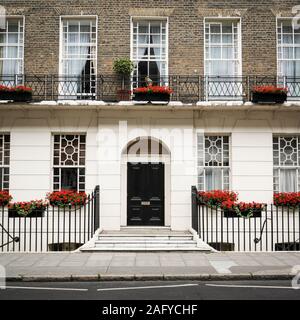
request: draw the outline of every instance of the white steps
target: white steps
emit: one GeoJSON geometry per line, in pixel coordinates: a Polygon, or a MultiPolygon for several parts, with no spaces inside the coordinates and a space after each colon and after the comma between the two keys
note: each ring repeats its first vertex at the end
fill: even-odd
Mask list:
{"type": "Polygon", "coordinates": [[[203,251],[210,252],[211,248],[205,244],[189,231],[173,231],[169,228],[164,227],[162,228],[134,228],[123,228],[119,231],[109,231],[105,230],[100,232],[95,238],[92,244],[82,247],[80,251],[87,251],[91,252],[96,251],[203,251]]]}

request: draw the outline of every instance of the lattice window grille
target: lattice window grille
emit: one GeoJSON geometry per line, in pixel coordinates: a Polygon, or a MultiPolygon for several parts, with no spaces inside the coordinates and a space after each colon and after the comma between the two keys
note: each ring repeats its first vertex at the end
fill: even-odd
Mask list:
{"type": "Polygon", "coordinates": [[[218,183],[218,187],[222,189],[228,190],[230,186],[230,145],[229,136],[205,136],[202,134],[197,134],[197,153],[198,175],[198,189],[202,191],[207,190],[208,186],[208,176],[211,176],[211,180],[217,179],[221,180],[219,185],[218,183]]]}
{"type": "Polygon", "coordinates": [[[61,189],[61,184],[62,170],[65,168],[77,168],[77,181],[78,191],[85,191],[85,167],[86,145],[86,135],[80,135],[64,134],[62,135],[54,135],[53,160],[53,189],[56,191],[61,189]]]}
{"type": "Polygon", "coordinates": [[[10,167],[9,169],[10,161],[10,135],[8,134],[0,134],[0,190],[9,190],[9,173],[10,167]]]}
{"type": "Polygon", "coordinates": [[[292,178],[295,180],[296,188],[295,192],[300,190],[300,136],[278,136],[273,138],[273,163],[274,167],[273,174],[273,184],[274,192],[284,192],[281,186],[283,183],[282,179],[284,179],[285,174],[288,170],[290,174],[290,178],[292,178]]]}

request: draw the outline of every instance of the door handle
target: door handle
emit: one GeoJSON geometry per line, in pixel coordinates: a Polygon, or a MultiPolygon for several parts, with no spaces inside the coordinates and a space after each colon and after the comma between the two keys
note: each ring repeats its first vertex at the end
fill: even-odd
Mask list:
{"type": "Polygon", "coordinates": [[[143,206],[150,206],[150,201],[142,201],[141,204],[143,206]]]}

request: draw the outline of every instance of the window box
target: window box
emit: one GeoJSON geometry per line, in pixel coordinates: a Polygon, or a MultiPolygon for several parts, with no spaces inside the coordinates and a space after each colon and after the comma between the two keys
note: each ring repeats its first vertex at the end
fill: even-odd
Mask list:
{"type": "Polygon", "coordinates": [[[9,204],[8,211],[8,216],[11,217],[43,217],[43,216],[48,204],[45,201],[41,200],[32,200],[34,201],[24,202],[18,202],[9,204]]]}
{"type": "Polygon", "coordinates": [[[135,93],[134,98],[135,101],[142,101],[153,102],[151,101],[158,102],[156,101],[169,102],[170,100],[170,94],[166,94],[160,93],[161,94],[155,93],[135,93]]]}
{"type": "Polygon", "coordinates": [[[133,90],[134,98],[135,101],[157,102],[161,101],[162,102],[169,102],[170,100],[170,96],[173,91],[169,87],[163,86],[154,86],[150,85],[147,87],[143,87],[137,88],[133,90]]]}
{"type": "Polygon", "coordinates": [[[28,87],[22,86],[10,87],[4,86],[0,86],[0,100],[11,100],[17,102],[27,102],[32,100],[32,89],[28,87]]]}
{"type": "Polygon", "coordinates": [[[45,211],[45,209],[34,209],[29,213],[25,215],[22,215],[18,213],[18,210],[14,209],[8,209],[8,217],[11,218],[18,218],[20,217],[29,218],[44,217],[45,211]]]}
{"type": "Polygon", "coordinates": [[[49,202],[51,206],[56,206],[62,208],[80,207],[86,204],[88,200],[88,197],[85,192],[78,192],[70,190],[63,190],[61,191],[55,191],[47,194],[47,199],[49,202]]]}
{"type": "MultiPolygon", "coordinates": [[[[226,218],[241,218],[241,216],[237,214],[237,212],[233,209],[225,209],[223,212],[223,216],[226,218]]],[[[248,217],[260,218],[262,213],[262,209],[255,209],[252,211],[252,215],[248,217]]],[[[241,215],[245,217],[247,217],[249,213],[248,211],[246,212],[241,212],[241,215]]]]}
{"type": "Polygon", "coordinates": [[[251,101],[254,103],[278,103],[283,104],[287,99],[287,89],[274,86],[257,86],[252,89],[252,96],[251,101]]]}

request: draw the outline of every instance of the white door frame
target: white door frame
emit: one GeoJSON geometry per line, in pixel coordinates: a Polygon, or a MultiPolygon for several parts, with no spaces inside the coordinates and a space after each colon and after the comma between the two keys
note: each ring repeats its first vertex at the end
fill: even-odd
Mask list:
{"type": "Polygon", "coordinates": [[[153,155],[149,154],[143,155],[132,155],[122,154],[121,163],[121,226],[127,226],[127,162],[153,162],[157,163],[159,162],[164,163],[164,182],[165,186],[164,187],[165,196],[164,207],[165,205],[164,212],[164,226],[171,226],[171,212],[170,208],[171,186],[171,159],[170,155],[153,155]]]}

